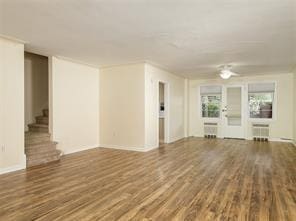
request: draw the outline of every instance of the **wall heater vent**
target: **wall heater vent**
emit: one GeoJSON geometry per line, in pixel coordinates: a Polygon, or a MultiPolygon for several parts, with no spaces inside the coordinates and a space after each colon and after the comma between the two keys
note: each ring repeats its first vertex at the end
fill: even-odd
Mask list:
{"type": "Polygon", "coordinates": [[[216,123],[205,122],[204,125],[204,137],[209,138],[215,138],[217,137],[218,129],[218,124],[216,123]]]}
{"type": "Polygon", "coordinates": [[[253,139],[256,141],[268,141],[269,137],[269,124],[261,124],[255,123],[257,124],[253,124],[252,127],[253,139]]]}

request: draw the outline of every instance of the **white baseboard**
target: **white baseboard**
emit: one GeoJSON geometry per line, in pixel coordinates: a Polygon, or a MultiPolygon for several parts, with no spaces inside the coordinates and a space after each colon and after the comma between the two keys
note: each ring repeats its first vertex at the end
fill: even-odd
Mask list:
{"type": "Polygon", "coordinates": [[[200,134],[195,134],[191,136],[195,137],[202,138],[205,136],[200,134]]]}
{"type": "Polygon", "coordinates": [[[182,139],[186,137],[179,136],[181,137],[179,137],[171,138],[169,142],[170,143],[172,143],[182,139]]]}
{"type": "Polygon", "coordinates": [[[152,147],[148,148],[136,146],[127,146],[115,145],[105,144],[101,144],[100,147],[105,148],[115,149],[124,150],[131,151],[146,152],[153,149],[154,149],[158,147],[152,147]]]}
{"type": "Polygon", "coordinates": [[[14,165],[9,167],[1,168],[0,169],[0,174],[3,174],[12,172],[24,169],[26,169],[26,156],[25,153],[22,157],[20,164],[14,165]]]}
{"type": "Polygon", "coordinates": [[[26,169],[26,166],[25,166],[21,164],[20,165],[16,165],[4,168],[1,168],[0,170],[0,174],[3,174],[13,172],[19,170],[26,169]]]}
{"type": "Polygon", "coordinates": [[[146,147],[144,152],[146,152],[159,148],[159,146],[155,146],[151,147],[146,147]]]}
{"type": "Polygon", "coordinates": [[[91,149],[98,148],[101,146],[99,145],[91,145],[93,146],[89,146],[81,148],[70,150],[63,151],[64,150],[60,149],[62,152],[62,155],[65,155],[79,152],[91,149]]]}

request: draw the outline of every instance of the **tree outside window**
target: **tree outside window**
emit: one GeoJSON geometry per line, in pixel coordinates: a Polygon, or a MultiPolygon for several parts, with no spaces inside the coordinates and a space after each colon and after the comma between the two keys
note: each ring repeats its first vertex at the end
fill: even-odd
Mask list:
{"type": "Polygon", "coordinates": [[[203,95],[201,96],[202,106],[202,117],[209,118],[219,118],[220,116],[221,97],[221,96],[222,95],[203,95]]]}
{"type": "Polygon", "coordinates": [[[250,118],[272,118],[273,98],[273,93],[249,93],[249,102],[250,118]]]}

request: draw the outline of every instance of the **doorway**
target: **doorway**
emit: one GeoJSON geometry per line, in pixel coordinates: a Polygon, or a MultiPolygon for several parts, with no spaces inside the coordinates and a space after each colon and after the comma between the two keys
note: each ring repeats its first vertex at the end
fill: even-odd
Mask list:
{"type": "Polygon", "coordinates": [[[159,82],[159,102],[158,100],[159,106],[158,110],[159,116],[159,144],[161,144],[165,143],[165,120],[166,122],[165,115],[166,110],[165,103],[165,84],[161,82],[159,82]]]}
{"type": "Polygon", "coordinates": [[[25,83],[24,87],[25,91],[25,131],[27,131],[31,128],[32,129],[36,129],[36,124],[43,124],[42,122],[46,122],[48,121],[41,117],[44,115],[44,112],[48,112],[49,92],[48,94],[49,82],[49,77],[48,57],[36,54],[25,52],[24,55],[24,75],[25,83]]]}
{"type": "Polygon", "coordinates": [[[244,99],[243,93],[245,88],[241,85],[228,85],[223,88],[223,96],[222,115],[223,127],[222,131],[224,139],[225,138],[234,138],[243,139],[245,138],[244,133],[244,99]]]}

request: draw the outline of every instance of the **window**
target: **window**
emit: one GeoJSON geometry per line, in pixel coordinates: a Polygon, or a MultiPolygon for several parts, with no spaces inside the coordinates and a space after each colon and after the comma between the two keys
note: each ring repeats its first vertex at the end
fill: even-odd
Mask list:
{"type": "Polygon", "coordinates": [[[202,117],[205,118],[218,118],[220,117],[221,103],[221,93],[222,89],[221,86],[203,86],[200,88],[201,100],[201,107],[202,117]]]}
{"type": "Polygon", "coordinates": [[[201,96],[202,104],[202,117],[213,118],[219,118],[220,116],[220,109],[221,95],[203,95],[201,96]]]}
{"type": "Polygon", "coordinates": [[[271,119],[273,118],[274,95],[275,87],[274,83],[262,83],[260,84],[249,84],[248,91],[249,111],[249,116],[250,118],[271,119]]]}

